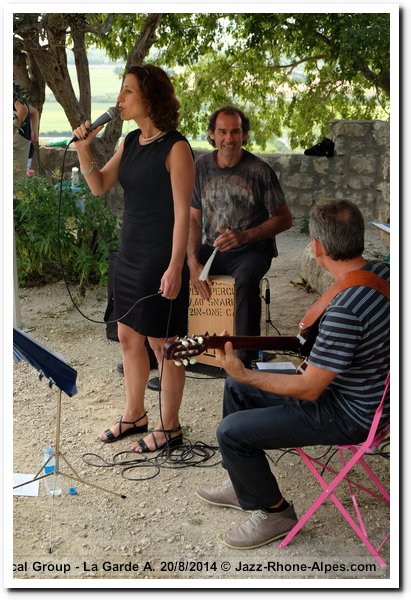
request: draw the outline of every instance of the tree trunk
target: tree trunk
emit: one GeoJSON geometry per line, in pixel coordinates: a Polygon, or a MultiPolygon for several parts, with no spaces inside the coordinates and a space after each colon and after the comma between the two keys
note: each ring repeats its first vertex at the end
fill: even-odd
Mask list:
{"type": "MultiPolygon", "coordinates": [[[[141,65],[144,59],[155,40],[155,32],[164,14],[149,14],[147,17],[139,36],[135,43],[127,61],[125,71],[132,66],[137,66],[141,65]]],[[[106,126],[103,138],[107,155],[105,159],[106,161],[114,149],[115,145],[121,134],[122,126],[122,122],[119,116],[115,118],[106,126]]]]}
{"type": "Polygon", "coordinates": [[[73,51],[75,62],[80,95],[79,98],[80,109],[83,114],[91,115],[91,90],[89,66],[85,44],[85,37],[84,32],[76,32],[72,34],[73,40],[73,51]]]}
{"type": "MultiPolygon", "coordinates": [[[[49,87],[64,111],[72,128],[90,117],[91,111],[91,91],[89,69],[86,48],[85,35],[89,28],[85,15],[76,14],[46,13],[40,18],[40,14],[22,15],[19,23],[21,28],[18,32],[14,55],[15,79],[33,95],[33,104],[41,114],[45,98],[45,84],[49,87]],[[69,74],[67,63],[66,41],[69,30],[73,40],[73,50],[80,93],[79,99],[77,99],[69,74]],[[30,68],[36,78],[30,78],[26,55],[30,63],[30,68]],[[47,43],[40,43],[40,33],[47,43]]],[[[128,58],[126,68],[141,64],[155,40],[155,32],[164,14],[148,14],[141,31],[128,58]]],[[[92,151],[98,165],[102,166],[112,155],[122,130],[122,121],[118,115],[106,127],[102,136],[95,140],[92,151]]],[[[103,27],[110,27],[111,19],[109,15],[103,27]]],[[[41,165],[37,166],[41,171],[41,165]]]]}

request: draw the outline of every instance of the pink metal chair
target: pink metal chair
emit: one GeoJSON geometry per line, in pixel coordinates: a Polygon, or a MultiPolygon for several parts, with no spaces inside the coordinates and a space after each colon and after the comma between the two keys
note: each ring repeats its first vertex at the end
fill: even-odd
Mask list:
{"type": "Polygon", "coordinates": [[[389,373],[388,373],[383,395],[374,416],[367,439],[362,443],[357,445],[337,446],[338,452],[341,462],[341,470],[337,470],[309,455],[300,448],[295,448],[298,454],[319,483],[323,491],[299,521],[281,542],[278,548],[284,548],[294,537],[323,503],[326,499],[330,498],[340,512],[369,551],[375,558],[380,567],[385,568],[387,565],[379,553],[389,537],[389,531],[377,547],[369,539],[355,493],[356,490],[360,490],[389,505],[390,497],[388,492],[371,469],[364,459],[364,455],[373,453],[377,447],[389,434],[389,425],[377,432],[383,409],[384,402],[389,388],[389,373]],[[357,517],[357,523],[334,493],[343,480],[347,483],[351,497],[355,513],[357,517]],[[360,465],[377,490],[368,488],[353,480],[347,476],[356,465],[360,465]],[[335,475],[334,479],[327,483],[315,465],[326,471],[335,475]]]}

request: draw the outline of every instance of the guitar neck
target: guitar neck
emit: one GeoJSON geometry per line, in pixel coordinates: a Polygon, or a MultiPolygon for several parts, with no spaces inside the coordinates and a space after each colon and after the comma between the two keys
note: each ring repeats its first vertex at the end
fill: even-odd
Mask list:
{"type": "Polygon", "coordinates": [[[167,360],[173,359],[177,361],[183,361],[181,364],[186,364],[184,361],[189,361],[209,349],[223,349],[226,342],[231,342],[234,349],[265,350],[280,350],[293,352],[300,355],[302,346],[299,339],[295,336],[262,337],[256,336],[210,336],[206,334],[201,336],[187,336],[184,338],[179,338],[174,341],[165,343],[164,348],[164,355],[167,360]]]}
{"type": "Polygon", "coordinates": [[[274,337],[266,336],[261,337],[257,336],[207,336],[204,341],[207,348],[222,349],[226,342],[231,342],[234,349],[267,350],[285,350],[298,353],[301,348],[301,344],[296,336],[278,336],[274,337]]]}

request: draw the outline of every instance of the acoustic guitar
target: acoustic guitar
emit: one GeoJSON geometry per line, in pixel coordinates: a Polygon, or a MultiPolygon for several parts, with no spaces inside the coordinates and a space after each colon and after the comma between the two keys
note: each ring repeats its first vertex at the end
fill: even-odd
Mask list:
{"type": "Polygon", "coordinates": [[[293,352],[299,356],[304,358],[308,357],[316,339],[321,318],[331,301],[342,291],[350,287],[363,286],[375,289],[389,300],[390,294],[388,282],[371,272],[360,269],[347,273],[337,281],[320,297],[313,303],[299,324],[299,332],[297,336],[221,336],[208,334],[188,336],[164,344],[164,355],[167,360],[174,359],[176,363],[187,366],[191,362],[195,362],[194,358],[209,348],[222,349],[227,341],[231,342],[234,349],[272,350],[293,352]]]}
{"type": "Polygon", "coordinates": [[[164,355],[167,360],[173,359],[177,364],[186,366],[191,363],[195,362],[194,357],[201,354],[210,348],[217,349],[223,349],[226,342],[231,342],[234,349],[276,350],[280,350],[293,352],[299,355],[303,355],[302,349],[304,345],[298,336],[258,337],[260,336],[226,336],[210,335],[206,333],[203,335],[196,335],[179,338],[172,342],[165,343],[164,348],[164,355]]]}

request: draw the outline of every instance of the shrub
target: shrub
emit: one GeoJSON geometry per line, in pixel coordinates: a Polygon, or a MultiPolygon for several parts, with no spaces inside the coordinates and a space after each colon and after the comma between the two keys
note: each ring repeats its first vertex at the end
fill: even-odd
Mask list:
{"type": "Polygon", "coordinates": [[[14,222],[19,285],[24,286],[37,285],[60,280],[62,276],[60,256],[66,278],[71,283],[79,285],[81,289],[90,284],[106,284],[108,279],[108,255],[110,251],[117,249],[119,230],[117,219],[105,205],[103,197],[93,197],[86,187],[81,186],[80,191],[72,191],[67,183],[62,187],[60,200],[60,184],[53,185],[44,178],[34,175],[27,178],[17,178],[14,185],[14,222]]]}

